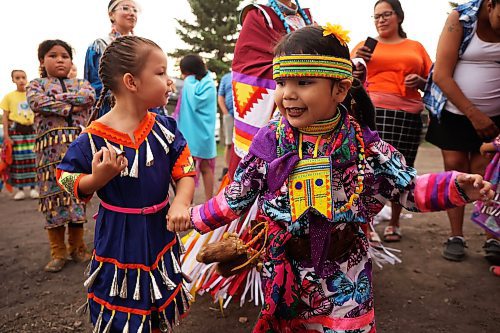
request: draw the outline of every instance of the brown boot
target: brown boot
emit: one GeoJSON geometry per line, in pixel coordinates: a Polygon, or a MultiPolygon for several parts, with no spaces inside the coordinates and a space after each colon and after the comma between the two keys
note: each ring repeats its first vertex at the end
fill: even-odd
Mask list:
{"type": "Polygon", "coordinates": [[[47,272],[57,272],[61,271],[65,264],[66,253],[65,236],[65,226],[61,226],[53,228],[47,230],[50,244],[51,252],[51,259],[44,269],[47,272]]]}
{"type": "Polygon", "coordinates": [[[84,230],[83,225],[76,225],[68,224],[68,245],[69,243],[68,249],[72,260],[78,263],[81,262],[86,262],[91,259],[91,255],[88,253],[87,248],[83,239],[84,230]]]}

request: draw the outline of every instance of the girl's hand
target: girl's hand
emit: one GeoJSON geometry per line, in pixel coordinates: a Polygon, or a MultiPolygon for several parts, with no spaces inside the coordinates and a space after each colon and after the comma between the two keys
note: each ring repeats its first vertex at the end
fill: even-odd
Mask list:
{"type": "Polygon", "coordinates": [[[470,113],[469,119],[474,127],[478,135],[484,140],[489,141],[495,138],[500,132],[500,130],[490,118],[480,111],[476,109],[471,115],[470,113]]]}
{"type": "Polygon", "coordinates": [[[189,209],[189,205],[182,204],[174,199],[174,200],[168,211],[167,216],[167,229],[172,232],[179,232],[191,229],[191,218],[189,209]]]}
{"type": "Polygon", "coordinates": [[[94,155],[92,163],[92,175],[94,183],[101,187],[105,185],[112,179],[121,173],[128,165],[128,161],[124,155],[117,156],[115,148],[110,144],[106,142],[107,148],[103,147],[94,155]]]}
{"type": "Polygon", "coordinates": [[[490,200],[494,197],[495,193],[492,189],[492,185],[488,181],[484,181],[482,176],[477,174],[461,174],[457,177],[457,181],[462,190],[464,190],[465,194],[469,197],[470,201],[474,201],[478,200],[486,202],[490,200]]]}
{"type": "Polygon", "coordinates": [[[356,57],[362,58],[363,59],[367,62],[369,62],[371,59],[373,51],[368,47],[366,46],[361,46],[356,52],[356,57]]]}

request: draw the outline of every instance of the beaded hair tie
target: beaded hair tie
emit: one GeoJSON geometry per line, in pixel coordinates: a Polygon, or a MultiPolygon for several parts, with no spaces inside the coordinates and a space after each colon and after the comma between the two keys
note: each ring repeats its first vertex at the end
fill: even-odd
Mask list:
{"type": "Polygon", "coordinates": [[[295,55],[288,55],[275,57],[273,61],[273,79],[300,77],[315,77],[335,79],[353,79],[352,72],[352,65],[351,60],[337,57],[309,54],[299,54],[295,55]]]}

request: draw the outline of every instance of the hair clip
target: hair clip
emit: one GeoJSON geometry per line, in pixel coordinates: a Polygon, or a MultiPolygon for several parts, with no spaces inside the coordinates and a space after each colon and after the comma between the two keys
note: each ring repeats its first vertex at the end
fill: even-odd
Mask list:
{"type": "Polygon", "coordinates": [[[340,43],[344,46],[348,46],[347,45],[350,41],[350,37],[348,36],[349,32],[348,30],[344,30],[341,25],[336,24],[332,25],[331,23],[327,23],[326,26],[323,26],[323,36],[327,36],[331,35],[337,38],[340,43]]]}

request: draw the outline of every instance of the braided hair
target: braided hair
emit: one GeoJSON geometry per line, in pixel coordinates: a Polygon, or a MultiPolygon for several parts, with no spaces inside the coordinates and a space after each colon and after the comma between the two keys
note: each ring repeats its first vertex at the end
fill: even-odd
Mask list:
{"type": "MultiPolygon", "coordinates": [[[[291,33],[291,29],[289,25],[286,21],[285,17],[281,10],[280,10],[276,0],[269,0],[270,7],[273,9],[283,23],[285,27],[287,33],[291,33]]],[[[307,26],[312,24],[311,20],[306,13],[302,8],[300,5],[298,0],[295,0],[295,1],[297,5],[298,12],[304,20],[307,26]]]]}
{"type": "MultiPolygon", "coordinates": [[[[46,40],[40,43],[38,49],[37,56],[38,54],[38,59],[41,63],[47,53],[55,46],[60,46],[64,48],[68,53],[70,57],[71,60],[73,60],[73,50],[69,44],[61,40],[57,39],[53,40],[46,40]]],[[[40,65],[39,69],[40,77],[44,78],[48,76],[48,74],[44,66],[40,65]]]]}
{"type": "Polygon", "coordinates": [[[89,120],[88,124],[96,119],[108,92],[112,92],[117,90],[122,77],[128,72],[134,76],[139,75],[143,69],[150,53],[155,48],[162,50],[157,44],[150,40],[145,38],[130,35],[119,37],[108,46],[101,57],[98,74],[103,86],[99,99],[95,105],[89,120]]]}

